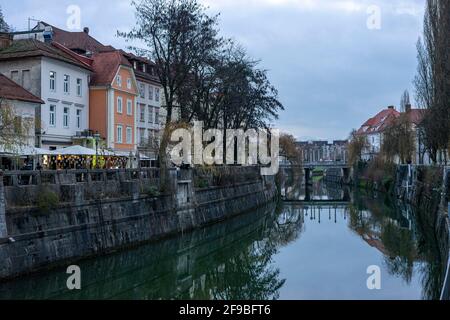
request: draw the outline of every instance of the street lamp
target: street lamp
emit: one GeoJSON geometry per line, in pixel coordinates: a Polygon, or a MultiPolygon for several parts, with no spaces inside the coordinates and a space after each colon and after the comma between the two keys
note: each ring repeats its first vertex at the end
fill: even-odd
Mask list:
{"type": "Polygon", "coordinates": [[[98,144],[101,138],[100,134],[97,131],[94,135],[95,142],[96,156],[96,166],[97,170],[99,168],[98,153],[98,144]]]}

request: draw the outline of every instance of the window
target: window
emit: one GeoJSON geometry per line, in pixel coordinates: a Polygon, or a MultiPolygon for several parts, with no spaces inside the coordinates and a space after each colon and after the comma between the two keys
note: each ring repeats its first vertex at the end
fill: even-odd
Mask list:
{"type": "Polygon", "coordinates": [[[19,71],[11,71],[11,80],[20,85],[20,82],[19,71]]]}
{"type": "Polygon", "coordinates": [[[121,113],[119,114],[123,113],[123,101],[121,97],[118,97],[117,102],[117,113],[121,113]]]}
{"type": "Polygon", "coordinates": [[[31,89],[31,77],[30,70],[22,70],[22,85],[26,90],[30,91],[31,89]]]}
{"type": "Polygon", "coordinates": [[[64,128],[68,128],[69,126],[69,109],[68,107],[64,107],[63,120],[63,124],[64,128]]]}
{"type": "Polygon", "coordinates": [[[146,64],[143,64],[143,72],[146,73],[146,64]]]}
{"type": "Polygon", "coordinates": [[[70,76],[68,75],[64,75],[64,84],[63,89],[65,94],[69,94],[70,88],[70,76]]]}
{"type": "Polygon", "coordinates": [[[155,109],[155,117],[154,122],[155,124],[159,124],[159,111],[160,113],[159,109],[155,109]]]}
{"type": "Polygon", "coordinates": [[[140,105],[140,122],[144,123],[145,121],[145,105],[141,104],[140,105]]]}
{"type": "Polygon", "coordinates": [[[132,144],[132,129],[131,127],[127,127],[126,130],[126,143],[128,144],[132,144]]]}
{"type": "Polygon", "coordinates": [[[141,83],[140,86],[140,91],[139,89],[140,95],[140,97],[144,99],[145,99],[145,85],[141,83]]]}
{"type": "Polygon", "coordinates": [[[159,88],[155,88],[155,101],[159,102],[160,100],[160,90],[159,88]]]}
{"type": "Polygon", "coordinates": [[[148,109],[149,112],[148,123],[153,123],[153,107],[149,106],[148,109]]]}
{"type": "Polygon", "coordinates": [[[82,79],[77,79],[77,96],[81,97],[82,95],[82,79]]]}
{"type": "Polygon", "coordinates": [[[132,100],[127,99],[127,115],[133,115],[132,100]]]}
{"type": "Polygon", "coordinates": [[[122,79],[120,75],[118,75],[117,78],[117,86],[122,87],[122,79]]]}
{"type": "Polygon", "coordinates": [[[56,72],[51,71],[50,74],[50,91],[55,92],[56,90],[56,72]]]}
{"type": "Polygon", "coordinates": [[[76,116],[77,128],[80,129],[81,129],[82,117],[81,119],[82,115],[82,110],[78,109],[76,112],[76,116]]]}
{"type": "Polygon", "coordinates": [[[131,78],[128,78],[127,81],[127,89],[129,89],[130,90],[132,86],[132,83],[131,78]]]}
{"type": "Polygon", "coordinates": [[[49,115],[49,125],[54,127],[56,124],[56,105],[50,105],[49,110],[50,110],[49,115]]]}
{"type": "Polygon", "coordinates": [[[139,131],[139,142],[141,145],[145,144],[145,134],[146,130],[144,128],[140,128],[139,131]]]}
{"type": "Polygon", "coordinates": [[[154,90],[152,86],[149,86],[149,99],[152,100],[153,100],[154,96],[154,90]]]}
{"type": "Polygon", "coordinates": [[[122,143],[123,139],[122,135],[123,127],[120,125],[118,125],[117,128],[117,135],[116,139],[117,143],[122,143]]]}

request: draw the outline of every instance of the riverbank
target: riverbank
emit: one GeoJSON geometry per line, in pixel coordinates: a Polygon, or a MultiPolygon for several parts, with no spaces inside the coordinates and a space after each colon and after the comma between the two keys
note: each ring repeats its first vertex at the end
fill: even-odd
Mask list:
{"type": "Polygon", "coordinates": [[[368,165],[360,165],[354,170],[353,181],[354,185],[365,190],[381,192],[390,194],[412,205],[417,209],[418,219],[420,219],[424,227],[432,230],[436,237],[436,241],[440,252],[441,262],[446,270],[446,279],[442,291],[442,299],[450,300],[450,228],[449,213],[450,181],[450,167],[437,166],[397,165],[385,165],[375,160],[374,162],[368,165]]]}
{"type": "Polygon", "coordinates": [[[273,200],[276,196],[276,189],[274,177],[261,177],[257,167],[235,168],[224,167],[211,170],[199,170],[171,171],[171,188],[166,194],[158,194],[159,173],[154,169],[107,171],[32,172],[28,173],[9,173],[0,179],[0,197],[4,220],[4,233],[0,240],[0,279],[8,279],[26,274],[73,263],[79,260],[106,254],[195,229],[227,219],[259,207],[273,200]]]}

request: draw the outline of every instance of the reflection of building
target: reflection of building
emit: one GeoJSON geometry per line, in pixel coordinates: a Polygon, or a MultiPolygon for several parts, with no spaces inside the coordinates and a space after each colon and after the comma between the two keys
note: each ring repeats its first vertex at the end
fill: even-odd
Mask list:
{"type": "Polygon", "coordinates": [[[306,163],[334,162],[346,162],[348,158],[348,149],[346,140],[336,140],[331,143],[327,141],[307,141],[298,143],[302,151],[303,157],[303,162],[306,163]]]}

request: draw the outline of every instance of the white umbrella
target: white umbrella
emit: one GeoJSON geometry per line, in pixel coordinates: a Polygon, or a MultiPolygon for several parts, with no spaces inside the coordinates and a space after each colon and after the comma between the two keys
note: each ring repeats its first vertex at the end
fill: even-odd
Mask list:
{"type": "Polygon", "coordinates": [[[75,146],[73,146],[62,149],[57,150],[56,153],[59,155],[69,155],[88,156],[94,156],[96,155],[96,151],[92,149],[87,148],[77,145],[75,146]]]}

